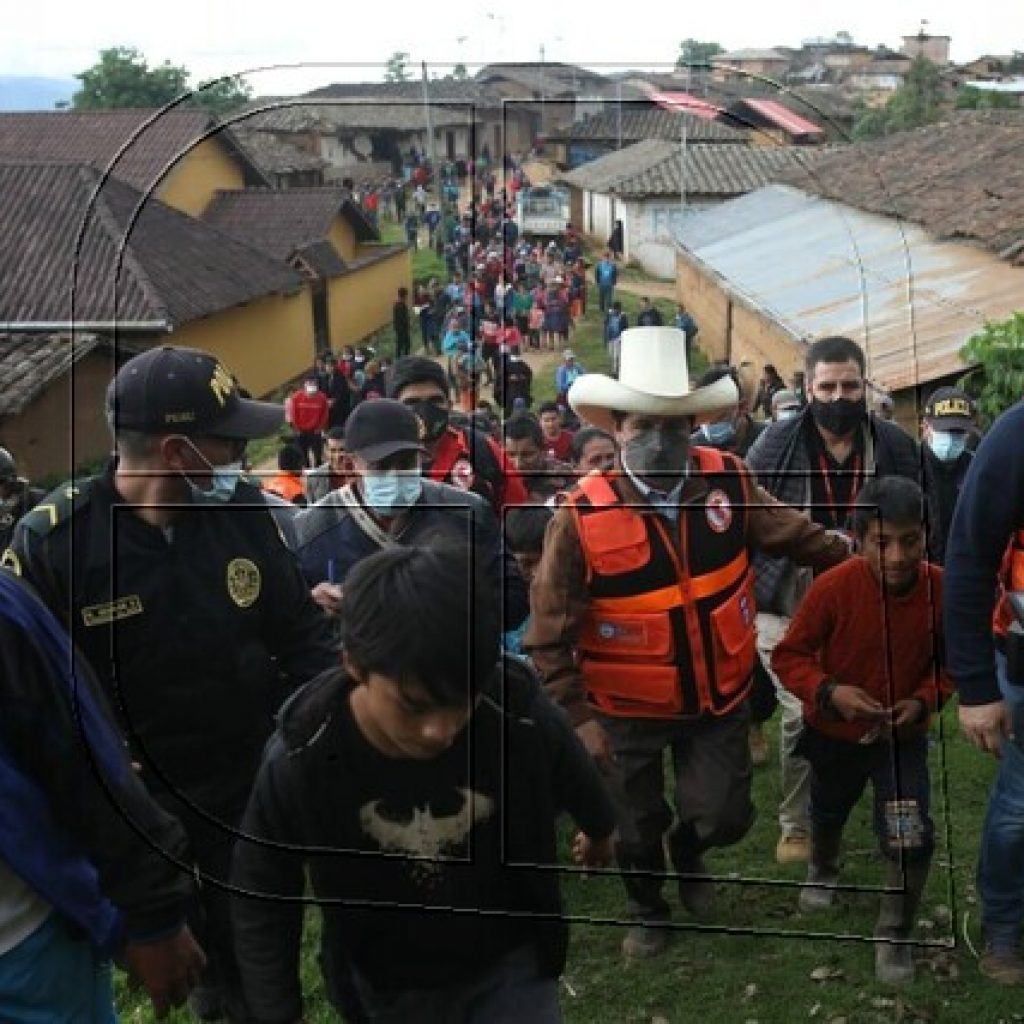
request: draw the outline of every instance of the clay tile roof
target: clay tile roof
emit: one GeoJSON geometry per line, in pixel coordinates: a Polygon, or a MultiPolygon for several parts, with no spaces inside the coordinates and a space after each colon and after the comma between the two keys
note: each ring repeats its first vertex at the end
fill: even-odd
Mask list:
{"type": "MultiPolygon", "coordinates": [[[[99,170],[110,168],[112,174],[144,193],[153,189],[180,158],[218,125],[208,111],[183,109],[166,112],[129,110],[30,112],[0,113],[0,160],[73,162],[88,164],[99,170]]],[[[222,129],[215,134],[242,165],[248,184],[267,184],[263,174],[239,148],[230,131],[222,129]]]]}
{"type": "Polygon", "coordinates": [[[0,332],[0,418],[18,415],[54,380],[66,373],[73,364],[101,344],[101,338],[94,334],[76,333],[73,338],[65,333],[16,334],[0,332]]]}
{"type": "Polygon", "coordinates": [[[243,148],[263,171],[279,174],[289,174],[297,172],[323,170],[329,166],[327,161],[269,133],[240,127],[235,133],[243,148]]]}
{"type": "Polygon", "coordinates": [[[973,242],[1013,262],[1024,264],[1024,111],[964,112],[932,125],[839,149],[819,161],[811,178],[795,182],[801,189],[872,212],[902,218],[919,224],[939,239],[973,242]]]}
{"type": "MultiPolygon", "coordinates": [[[[295,253],[327,240],[334,218],[341,214],[352,224],[360,241],[373,241],[379,236],[359,207],[353,202],[347,189],[338,186],[312,188],[224,190],[216,192],[202,219],[206,223],[277,259],[287,260],[295,253]]],[[[313,258],[319,260],[317,272],[327,271],[326,276],[334,276],[344,271],[345,265],[340,255],[333,261],[325,261],[325,251],[319,247],[313,251],[313,258]]]]}
{"type": "Polygon", "coordinates": [[[107,323],[117,321],[147,329],[169,328],[271,294],[297,290],[303,281],[296,272],[220,232],[115,179],[102,180],[101,173],[84,164],[0,163],[0,233],[6,242],[0,249],[0,323],[107,323]]]}
{"type": "MultiPolygon", "coordinates": [[[[692,142],[746,142],[746,132],[690,114],[682,114],[660,108],[653,104],[623,103],[621,115],[621,136],[624,142],[635,142],[647,139],[678,140],[681,134],[682,119],[686,118],[688,139],[692,142]]],[[[549,134],[549,140],[571,142],[615,142],[619,136],[619,113],[613,106],[599,114],[592,115],[549,134]]]]}
{"type": "Polygon", "coordinates": [[[713,144],[688,147],[684,163],[678,142],[648,140],[607,155],[580,167],[561,180],[589,191],[608,192],[625,197],[680,196],[685,176],[686,194],[727,198],[750,192],[779,177],[785,171],[804,166],[810,171],[828,150],[818,147],[753,147],[713,144]]]}

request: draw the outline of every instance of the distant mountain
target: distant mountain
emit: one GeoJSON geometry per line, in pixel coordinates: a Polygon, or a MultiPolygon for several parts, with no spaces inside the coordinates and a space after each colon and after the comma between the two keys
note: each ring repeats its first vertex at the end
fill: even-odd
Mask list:
{"type": "Polygon", "coordinates": [[[0,111],[52,110],[58,101],[68,101],[81,85],[76,79],[63,79],[29,76],[18,76],[0,75],[0,111]]]}

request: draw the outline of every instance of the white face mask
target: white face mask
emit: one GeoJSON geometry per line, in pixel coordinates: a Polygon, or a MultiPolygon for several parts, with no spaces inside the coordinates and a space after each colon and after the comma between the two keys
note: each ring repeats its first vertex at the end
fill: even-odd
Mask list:
{"type": "Polygon", "coordinates": [[[318,390],[318,385],[314,382],[307,382],[304,387],[306,394],[311,395],[315,395],[318,390]]]}
{"type": "Polygon", "coordinates": [[[933,428],[928,443],[935,456],[942,462],[955,462],[965,450],[967,436],[965,431],[940,431],[933,428]]]}
{"type": "Polygon", "coordinates": [[[787,408],[779,409],[776,414],[776,420],[779,421],[789,420],[799,415],[800,411],[798,407],[787,408]]]}
{"type": "Polygon", "coordinates": [[[396,511],[413,506],[422,494],[422,481],[419,468],[411,470],[368,471],[362,478],[363,491],[367,504],[382,515],[393,515],[396,511]]]}

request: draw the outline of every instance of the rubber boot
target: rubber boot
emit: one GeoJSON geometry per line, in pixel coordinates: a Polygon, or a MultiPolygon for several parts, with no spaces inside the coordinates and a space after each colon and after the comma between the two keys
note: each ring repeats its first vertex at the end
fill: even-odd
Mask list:
{"type": "Polygon", "coordinates": [[[879,916],[876,924],[875,937],[880,940],[875,948],[875,974],[878,981],[887,985],[900,986],[912,983],[914,976],[913,948],[907,941],[912,931],[917,911],[930,869],[930,859],[906,863],[889,862],[885,887],[902,891],[883,893],[880,900],[879,916]]]}
{"type": "Polygon", "coordinates": [[[811,848],[806,884],[801,887],[798,899],[799,910],[804,913],[815,913],[825,911],[832,907],[839,878],[839,859],[843,828],[825,824],[812,823],[811,848]]]}

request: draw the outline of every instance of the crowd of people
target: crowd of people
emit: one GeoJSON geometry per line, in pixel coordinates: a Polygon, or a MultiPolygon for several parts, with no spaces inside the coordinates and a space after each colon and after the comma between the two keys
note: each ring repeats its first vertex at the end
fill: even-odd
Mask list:
{"type": "Polygon", "coordinates": [[[617,299],[614,245],[588,271],[598,296],[613,373],[587,372],[566,344],[587,303],[588,269],[574,231],[545,249],[518,240],[494,182],[465,218],[452,200],[435,226],[452,278],[395,296],[395,359],[363,347],[322,354],[283,406],[250,400],[212,355],[165,345],[133,357],[115,374],[106,403],[116,453],[106,471],[40,498],[0,448],[4,550],[0,595],[0,1020],[113,1020],[111,957],[148,991],[159,1014],[187,1000],[198,1019],[294,1024],[304,1016],[299,963],[304,894],[322,907],[320,964],[329,1001],[351,1022],[555,1021],[568,941],[556,871],[560,821],[573,820],[572,858],[589,869],[617,866],[626,895],[625,958],[659,957],[670,940],[669,876],[690,919],[716,920],[715,851],[742,841],[755,819],[751,765],[764,760],[766,722],[778,715],[781,780],[776,860],[807,865],[795,902],[808,917],[828,912],[841,893],[843,828],[870,780],[873,825],[885,870],[875,933],[875,977],[897,987],[914,979],[913,930],[937,840],[930,810],[929,723],[955,691],[963,735],[1000,760],[978,859],[986,976],[1003,985],[1024,985],[1024,506],[1023,405],[1007,411],[981,441],[973,399],[955,386],[935,389],[919,420],[920,439],[870,406],[863,349],[847,337],[817,339],[789,385],[774,368],[714,366],[697,380],[689,372],[698,326],[683,305],[670,326],[647,300],[630,326],[617,299]],[[246,442],[275,434],[286,419],[294,435],[261,485],[247,473],[246,442]],[[534,407],[528,348],[560,350],[552,400],[534,407]],[[424,354],[410,354],[416,320],[424,354]]]}

